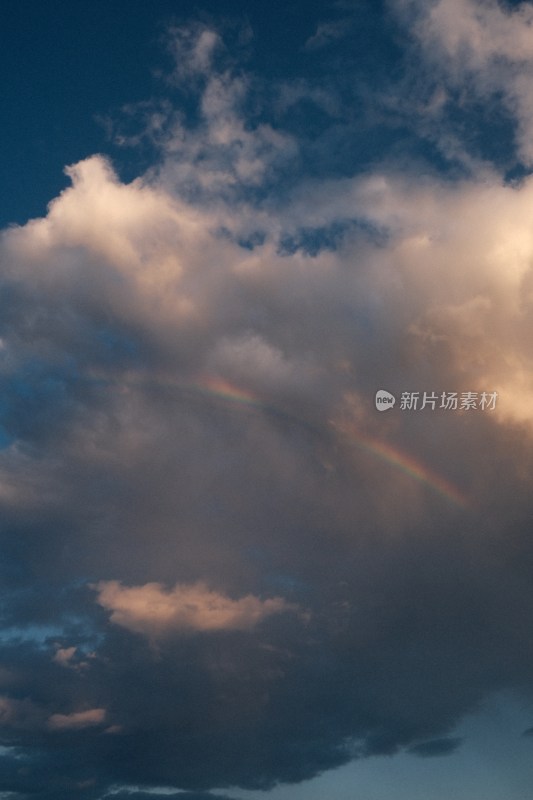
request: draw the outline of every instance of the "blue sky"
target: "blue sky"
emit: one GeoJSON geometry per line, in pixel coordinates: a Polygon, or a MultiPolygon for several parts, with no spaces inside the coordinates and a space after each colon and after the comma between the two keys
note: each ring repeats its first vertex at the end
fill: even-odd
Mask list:
{"type": "MultiPolygon", "coordinates": [[[[236,0],[204,2],[196,6],[184,0],[152,3],[118,1],[111,3],[90,3],[83,0],[67,9],[59,2],[13,6],[4,17],[1,68],[5,79],[4,94],[5,112],[2,130],[2,181],[11,186],[10,202],[1,203],[2,222],[21,222],[45,212],[47,203],[67,184],[62,175],[64,165],[101,151],[116,158],[117,167],[129,180],[147,166],[147,153],[128,154],[116,148],[101,122],[105,117],[118,115],[120,107],[170,95],[169,87],[154,76],[170,64],[162,43],[169,25],[178,21],[201,19],[226,27],[253,27],[253,47],[247,48],[246,63],[268,78],[304,77],[308,73],[317,77],[316,59],[306,57],[303,47],[323,19],[341,19],[347,13],[322,3],[289,2],[271,10],[263,4],[236,0]]],[[[365,6],[355,33],[361,44],[361,61],[381,66],[383,56],[393,45],[381,32],[380,2],[365,6]]]]}
{"type": "Polygon", "coordinates": [[[340,0],[313,3],[117,2],[12,6],[3,19],[0,53],[3,93],[0,225],[0,571],[2,627],[0,661],[0,796],[6,800],[43,799],[299,800],[316,798],[380,800],[525,800],[530,790],[533,739],[531,485],[532,478],[533,192],[533,4],[490,0],[340,0]]]}

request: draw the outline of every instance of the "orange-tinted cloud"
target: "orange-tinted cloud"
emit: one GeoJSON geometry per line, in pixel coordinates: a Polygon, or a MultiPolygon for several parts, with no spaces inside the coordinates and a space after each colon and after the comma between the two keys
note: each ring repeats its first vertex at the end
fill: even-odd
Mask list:
{"type": "Polygon", "coordinates": [[[78,730],[100,725],[105,721],[107,711],[102,708],[94,708],[83,711],[74,712],[67,714],[52,714],[48,720],[48,728],[55,731],[78,730]]]}
{"type": "Polygon", "coordinates": [[[124,587],[117,581],[103,581],[94,586],[98,591],[98,603],[112,612],[110,619],[114,623],[135,632],[151,636],[176,631],[192,630],[201,631],[232,630],[251,630],[262,620],[271,615],[294,608],[279,596],[262,600],[251,594],[235,600],[209,589],[202,583],[175,586],[173,590],[166,590],[158,583],[149,583],[142,586],[124,587]]]}

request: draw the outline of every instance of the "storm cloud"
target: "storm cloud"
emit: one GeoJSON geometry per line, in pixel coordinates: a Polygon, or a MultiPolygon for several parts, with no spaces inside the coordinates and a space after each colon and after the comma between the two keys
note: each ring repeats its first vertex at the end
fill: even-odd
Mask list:
{"type": "MultiPolygon", "coordinates": [[[[512,183],[484,159],[451,176],[430,167],[421,175],[407,156],[346,175],[311,175],[302,167],[309,143],[281,127],[279,106],[263,88],[261,113],[250,108],[258,79],[241,67],[219,31],[197,23],[168,33],[175,64],[167,83],[195,95],[193,119],[171,107],[142,106],[152,122],[139,136],[152,136],[158,164],[129,183],[120,180],[108,158],[97,154],[66,169],[73,184],[51,202],[46,216],[3,231],[0,244],[1,520],[4,643],[0,663],[0,789],[18,798],[114,797],[141,800],[164,786],[184,800],[207,800],[236,787],[266,789],[282,782],[298,782],[356,758],[406,751],[422,757],[446,756],[462,744],[453,733],[463,717],[502,689],[531,696],[533,426],[533,273],[532,178],[512,183]],[[442,394],[473,395],[476,407],[442,408],[442,394]],[[395,394],[396,407],[380,414],[373,403],[379,388],[395,394]],[[401,408],[402,393],[420,395],[417,409],[401,408]],[[479,406],[482,393],[497,393],[493,409],[479,406]]],[[[529,66],[530,8],[440,0],[424,17],[417,3],[393,3],[397,20],[417,11],[412,58],[445,72],[459,47],[449,88],[465,83],[476,96],[496,91],[515,124],[517,156],[529,164],[529,90],[512,67],[518,58],[529,66]],[[509,67],[502,75],[485,66],[500,57],[509,67]]],[[[306,51],[328,59],[328,41],[341,37],[342,25],[320,24],[306,51]]],[[[292,97],[315,103],[325,88],[294,82],[292,97]]],[[[336,120],[315,144],[326,143],[336,120]]]]}

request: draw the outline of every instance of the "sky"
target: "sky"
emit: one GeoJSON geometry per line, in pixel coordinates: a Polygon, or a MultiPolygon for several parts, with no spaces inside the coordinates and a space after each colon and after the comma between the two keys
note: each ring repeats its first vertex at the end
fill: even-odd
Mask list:
{"type": "Polygon", "coordinates": [[[283,4],[224,0],[27,2],[4,9],[0,38],[3,113],[0,140],[0,800],[423,800],[527,800],[533,778],[533,356],[533,3],[498,0],[289,0],[283,4]]]}

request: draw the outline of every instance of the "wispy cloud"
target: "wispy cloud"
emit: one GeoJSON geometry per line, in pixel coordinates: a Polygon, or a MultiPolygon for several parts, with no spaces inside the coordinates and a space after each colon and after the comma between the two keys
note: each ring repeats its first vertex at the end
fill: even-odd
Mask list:
{"type": "Polygon", "coordinates": [[[531,90],[531,77],[533,69],[533,10],[530,4],[522,3],[509,9],[494,0],[479,3],[475,0],[441,0],[432,4],[398,0],[393,4],[409,18],[414,33],[423,49],[425,59],[448,86],[460,91],[464,100],[469,95],[485,103],[490,102],[497,108],[497,98],[502,98],[507,112],[517,121],[518,155],[526,165],[531,166],[533,155],[531,136],[533,129],[533,96],[531,90]]]}
{"type": "Polygon", "coordinates": [[[328,22],[323,22],[318,25],[315,33],[305,42],[305,49],[310,51],[319,49],[330,45],[334,45],[336,41],[345,37],[349,34],[351,26],[351,19],[347,18],[328,22]]]}

